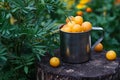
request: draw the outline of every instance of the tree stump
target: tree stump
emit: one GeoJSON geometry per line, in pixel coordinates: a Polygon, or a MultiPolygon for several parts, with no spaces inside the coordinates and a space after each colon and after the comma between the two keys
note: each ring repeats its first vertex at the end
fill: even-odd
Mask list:
{"type": "MultiPolygon", "coordinates": [[[[65,63],[61,61],[61,65],[59,67],[55,68],[51,67],[49,64],[49,60],[51,57],[48,53],[47,55],[43,57],[41,62],[38,62],[38,63],[37,80],[120,80],[120,70],[119,61],[118,57],[115,61],[110,61],[106,60],[105,55],[105,51],[97,53],[92,51],[91,55],[91,59],[87,62],[80,64],[73,64],[65,63]]],[[[56,50],[56,55],[54,55],[60,58],[60,55],[59,50],[56,50]]]]}

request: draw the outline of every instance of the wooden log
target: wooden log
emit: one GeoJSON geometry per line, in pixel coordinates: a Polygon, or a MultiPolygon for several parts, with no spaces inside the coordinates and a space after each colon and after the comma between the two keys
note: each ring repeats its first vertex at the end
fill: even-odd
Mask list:
{"type": "MultiPolygon", "coordinates": [[[[52,57],[48,54],[42,58],[42,61],[38,63],[37,80],[120,80],[120,68],[119,61],[118,57],[115,61],[110,61],[106,60],[105,55],[105,51],[97,53],[92,51],[91,55],[91,59],[87,62],[80,64],[73,64],[65,63],[61,61],[61,65],[59,67],[55,68],[51,67],[49,64],[49,59],[52,57]]],[[[56,51],[56,56],[60,58],[59,51],[60,50],[56,51]]]]}

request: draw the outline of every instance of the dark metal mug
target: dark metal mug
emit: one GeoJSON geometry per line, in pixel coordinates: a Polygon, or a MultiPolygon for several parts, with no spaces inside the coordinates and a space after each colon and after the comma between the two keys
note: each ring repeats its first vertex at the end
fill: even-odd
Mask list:
{"type": "MultiPolygon", "coordinates": [[[[89,61],[90,57],[91,49],[92,49],[99,43],[103,40],[104,32],[103,28],[101,27],[92,27],[92,30],[88,31],[89,32],[74,33],[64,32],[60,30],[60,53],[62,61],[68,63],[81,63],[89,61]],[[91,31],[93,30],[97,30],[102,31],[102,33],[101,37],[97,40],[93,46],[91,46],[91,31]]],[[[59,27],[61,28],[64,26],[59,27]]]]}

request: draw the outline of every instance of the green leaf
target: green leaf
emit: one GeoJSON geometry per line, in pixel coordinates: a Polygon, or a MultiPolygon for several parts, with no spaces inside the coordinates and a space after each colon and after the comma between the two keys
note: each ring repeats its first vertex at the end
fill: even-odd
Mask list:
{"type": "Polygon", "coordinates": [[[31,65],[35,62],[28,62],[27,65],[31,65]]]}
{"type": "Polygon", "coordinates": [[[45,1],[43,0],[40,1],[42,2],[40,3],[45,4],[45,1]]]}
{"type": "Polygon", "coordinates": [[[7,61],[7,58],[3,56],[0,56],[0,57],[2,60],[7,61]]]}
{"type": "Polygon", "coordinates": [[[6,15],[6,19],[8,19],[12,16],[11,13],[9,13],[6,15]]]}
{"type": "Polygon", "coordinates": [[[37,59],[40,61],[41,61],[40,55],[38,54],[36,54],[37,59]]]}
{"type": "Polygon", "coordinates": [[[27,75],[28,73],[28,67],[26,65],[24,68],[24,71],[27,75]]]}
{"type": "Polygon", "coordinates": [[[15,67],[15,70],[17,70],[23,67],[23,65],[22,65],[15,67]]]}

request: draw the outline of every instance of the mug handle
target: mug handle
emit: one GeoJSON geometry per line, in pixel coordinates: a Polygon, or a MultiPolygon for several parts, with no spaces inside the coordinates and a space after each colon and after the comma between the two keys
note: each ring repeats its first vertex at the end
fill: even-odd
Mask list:
{"type": "Polygon", "coordinates": [[[100,38],[92,45],[91,49],[94,49],[95,46],[103,40],[104,36],[104,29],[101,27],[92,27],[92,31],[93,30],[101,31],[102,33],[100,38]]]}

